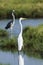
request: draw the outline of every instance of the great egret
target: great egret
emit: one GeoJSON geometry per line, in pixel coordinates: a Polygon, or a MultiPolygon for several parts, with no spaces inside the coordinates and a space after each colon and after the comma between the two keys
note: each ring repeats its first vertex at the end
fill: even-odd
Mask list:
{"type": "Polygon", "coordinates": [[[12,39],[12,30],[15,23],[15,17],[14,13],[15,11],[13,9],[12,13],[13,19],[6,25],[5,29],[9,29],[10,28],[11,32],[10,30],[11,36],[12,39]]]}
{"type": "Polygon", "coordinates": [[[18,65],[24,65],[24,59],[21,53],[23,51],[21,51],[23,47],[23,42],[22,31],[22,25],[21,21],[25,19],[24,18],[20,18],[19,21],[21,29],[20,33],[18,37],[18,53],[19,57],[18,55],[19,62],[18,60],[18,65]]]}
{"type": "Polygon", "coordinates": [[[23,42],[22,31],[22,25],[21,21],[25,18],[20,18],[19,21],[21,28],[20,35],[19,33],[18,40],[18,51],[21,51],[23,47],[23,42]]]}

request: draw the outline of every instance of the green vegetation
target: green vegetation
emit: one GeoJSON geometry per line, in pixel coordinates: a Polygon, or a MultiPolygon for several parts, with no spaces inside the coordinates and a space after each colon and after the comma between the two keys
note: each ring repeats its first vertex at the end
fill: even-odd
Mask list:
{"type": "Polygon", "coordinates": [[[37,28],[30,27],[26,27],[23,32],[24,44],[25,50],[28,55],[30,55],[38,57],[43,58],[43,25],[40,25],[42,26],[38,26],[37,28]]]}
{"type": "Polygon", "coordinates": [[[16,38],[11,38],[13,39],[9,38],[8,32],[4,31],[6,30],[1,30],[0,28],[0,49],[7,50],[12,50],[17,49],[17,43],[16,38]]]}
{"type": "Polygon", "coordinates": [[[5,18],[12,18],[11,13],[13,9],[15,10],[15,14],[16,18],[21,17],[19,16],[31,18],[36,18],[43,17],[43,0],[0,0],[0,19],[5,18]]]}
{"type": "Polygon", "coordinates": [[[13,51],[17,50],[17,43],[16,38],[11,38],[13,39],[7,38],[5,39],[1,39],[0,44],[0,49],[8,51],[6,50],[9,50],[13,51]]]}
{"type": "Polygon", "coordinates": [[[0,29],[0,38],[3,37],[1,38],[6,37],[8,36],[8,33],[4,30],[0,29]]]}

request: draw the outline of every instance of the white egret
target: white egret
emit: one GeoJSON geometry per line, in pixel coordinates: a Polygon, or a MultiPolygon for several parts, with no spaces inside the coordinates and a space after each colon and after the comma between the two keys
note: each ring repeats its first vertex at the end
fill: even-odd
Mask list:
{"type": "Polygon", "coordinates": [[[18,40],[18,51],[21,51],[23,46],[23,42],[22,31],[22,25],[21,20],[22,22],[23,18],[20,18],[19,21],[21,28],[20,35],[19,33],[18,40]]]}
{"type": "Polygon", "coordinates": [[[18,56],[19,54],[18,58],[19,60],[18,61],[18,65],[24,65],[24,59],[21,53],[23,51],[21,51],[23,47],[23,42],[22,31],[22,25],[21,21],[25,18],[20,18],[19,21],[21,29],[20,33],[18,37],[18,56]]]}

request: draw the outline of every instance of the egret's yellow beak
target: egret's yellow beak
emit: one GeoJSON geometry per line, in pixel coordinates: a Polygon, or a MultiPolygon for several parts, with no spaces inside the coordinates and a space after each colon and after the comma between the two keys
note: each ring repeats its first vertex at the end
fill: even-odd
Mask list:
{"type": "Polygon", "coordinates": [[[22,20],[26,20],[28,18],[22,18],[22,20]]]}

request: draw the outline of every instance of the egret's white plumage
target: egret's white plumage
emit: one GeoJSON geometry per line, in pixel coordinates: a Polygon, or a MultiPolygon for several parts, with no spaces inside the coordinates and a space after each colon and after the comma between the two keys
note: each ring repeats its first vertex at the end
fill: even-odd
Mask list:
{"type": "Polygon", "coordinates": [[[21,22],[23,18],[20,18],[19,21],[21,28],[20,35],[19,33],[18,40],[18,51],[21,51],[23,46],[23,42],[22,31],[22,23],[21,22]]]}
{"type": "MultiPolygon", "coordinates": [[[[22,50],[23,46],[23,42],[22,31],[22,25],[21,20],[22,22],[23,18],[20,18],[19,21],[21,29],[20,33],[18,37],[18,52],[20,52],[22,50]]],[[[24,60],[23,56],[19,53],[19,59],[18,57],[19,61],[19,64],[17,65],[24,65],[24,60]]]]}
{"type": "Polygon", "coordinates": [[[20,33],[18,40],[18,49],[20,52],[23,46],[23,40],[21,35],[20,33]]]}

